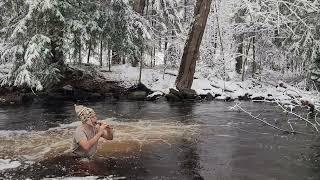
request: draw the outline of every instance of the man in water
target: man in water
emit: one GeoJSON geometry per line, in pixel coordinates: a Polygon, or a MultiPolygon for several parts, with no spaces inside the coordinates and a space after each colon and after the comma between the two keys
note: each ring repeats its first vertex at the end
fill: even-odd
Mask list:
{"type": "Polygon", "coordinates": [[[108,140],[112,140],[113,138],[113,131],[111,126],[104,123],[100,122],[97,121],[96,113],[90,108],[80,105],[79,106],[75,105],[75,110],[79,119],[81,120],[82,124],[78,127],[77,127],[73,137],[73,146],[72,150],[73,154],[74,154],[79,157],[90,158],[96,153],[99,139],[102,137],[108,140]]]}

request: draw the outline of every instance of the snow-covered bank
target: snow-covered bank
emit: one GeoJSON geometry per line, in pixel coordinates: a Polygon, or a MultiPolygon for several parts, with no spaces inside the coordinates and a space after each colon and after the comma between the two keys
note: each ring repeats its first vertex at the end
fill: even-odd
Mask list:
{"type": "Polygon", "coordinates": [[[22,164],[18,161],[14,161],[10,159],[0,159],[0,171],[2,170],[14,168],[18,167],[22,164]]]}
{"type": "MultiPolygon", "coordinates": [[[[320,93],[315,91],[306,91],[296,87],[292,86],[281,81],[277,78],[259,80],[251,79],[244,81],[234,81],[236,80],[225,81],[213,76],[208,76],[204,77],[202,73],[196,72],[192,87],[196,91],[198,95],[207,95],[208,93],[220,100],[231,99],[248,98],[254,100],[278,100],[285,105],[294,102],[299,104],[301,100],[306,100],[313,103],[318,107],[320,106],[320,93]]],[[[154,69],[143,69],[142,74],[142,83],[146,85],[150,90],[157,92],[169,93],[169,88],[175,88],[175,81],[177,73],[177,70],[164,70],[161,68],[156,68],[154,69]]],[[[121,81],[121,84],[125,87],[130,87],[138,82],[139,72],[139,68],[132,67],[129,65],[112,66],[112,72],[103,72],[104,76],[109,80],[117,81],[121,81]]]]}

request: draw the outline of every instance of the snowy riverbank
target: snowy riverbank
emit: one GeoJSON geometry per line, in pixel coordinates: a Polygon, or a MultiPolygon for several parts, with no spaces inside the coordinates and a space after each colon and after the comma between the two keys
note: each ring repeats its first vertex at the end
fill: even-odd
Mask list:
{"type": "MultiPolygon", "coordinates": [[[[280,80],[276,77],[269,76],[269,78],[263,78],[260,80],[251,79],[243,81],[237,81],[233,80],[225,81],[213,76],[208,76],[209,72],[206,73],[204,78],[203,72],[197,70],[192,88],[196,91],[198,95],[203,96],[210,94],[218,100],[223,100],[248,99],[261,101],[262,100],[272,101],[277,100],[284,104],[289,104],[294,103],[299,104],[303,99],[313,103],[318,107],[320,106],[320,93],[316,91],[308,91],[301,89],[302,85],[297,83],[297,86],[290,85],[280,80]]],[[[156,69],[143,69],[142,74],[142,83],[157,94],[165,93],[164,94],[169,93],[169,88],[175,88],[175,81],[177,73],[177,70],[164,70],[160,68],[156,69]]],[[[135,68],[128,65],[121,65],[117,66],[113,66],[110,72],[102,71],[105,78],[112,81],[121,81],[121,85],[128,88],[137,83],[139,75],[139,68],[135,68]]]]}
{"type": "MultiPolygon", "coordinates": [[[[284,75],[280,73],[270,72],[269,73],[254,79],[247,77],[245,81],[242,81],[238,74],[228,74],[228,80],[224,81],[221,77],[214,76],[218,73],[212,71],[211,68],[201,67],[201,65],[197,68],[192,88],[203,99],[230,101],[238,99],[239,100],[270,101],[277,101],[288,105],[293,104],[300,105],[302,100],[314,104],[316,108],[320,108],[320,93],[317,91],[308,91],[304,90],[305,86],[303,81],[295,80],[296,83],[285,81],[295,76],[291,74],[284,75]]],[[[93,94],[100,99],[108,93],[108,88],[102,82],[113,82],[119,85],[118,90],[114,89],[115,92],[127,90],[138,83],[139,73],[139,68],[128,65],[111,66],[111,73],[105,68],[94,67],[98,70],[99,68],[101,73],[99,77],[104,77],[104,80],[100,81],[90,78],[79,80],[73,80],[80,82],[75,84],[71,82],[63,82],[62,96],[73,96],[72,98],[76,99],[85,95],[89,97],[93,94]],[[82,92],[92,89],[100,89],[101,93],[96,91],[88,93],[82,92]],[[82,88],[80,94],[77,89],[78,87],[82,88]]],[[[175,89],[175,82],[178,71],[177,69],[165,69],[161,66],[150,69],[146,68],[142,70],[142,83],[155,93],[149,94],[149,98],[153,96],[162,96],[169,93],[171,89],[175,89]]],[[[75,67],[71,66],[76,71],[88,71],[76,66],[75,67]]],[[[48,94],[55,97],[58,97],[56,93],[48,94]]],[[[6,100],[0,94],[0,101],[6,100]]],[[[33,93],[28,93],[32,96],[33,93]]]]}

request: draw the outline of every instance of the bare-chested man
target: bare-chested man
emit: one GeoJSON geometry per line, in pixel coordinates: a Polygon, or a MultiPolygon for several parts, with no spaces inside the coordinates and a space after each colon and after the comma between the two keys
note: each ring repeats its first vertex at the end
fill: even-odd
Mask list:
{"type": "Polygon", "coordinates": [[[72,151],[76,156],[81,157],[89,158],[93,156],[96,152],[97,150],[98,140],[102,137],[108,140],[112,140],[113,138],[113,130],[111,126],[104,123],[98,121],[96,115],[96,114],[93,110],[93,109],[80,105],[75,105],[75,110],[78,116],[82,123],[79,127],[77,127],[73,137],[73,144],[72,151]]]}

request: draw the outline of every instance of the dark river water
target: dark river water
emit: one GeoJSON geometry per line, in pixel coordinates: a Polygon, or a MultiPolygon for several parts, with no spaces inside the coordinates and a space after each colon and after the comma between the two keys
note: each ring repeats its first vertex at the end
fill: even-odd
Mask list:
{"type": "MultiPolygon", "coordinates": [[[[285,134],[271,128],[252,118],[244,112],[230,109],[236,102],[219,102],[185,103],[110,101],[90,103],[82,103],[96,110],[99,118],[104,120],[113,125],[115,130],[114,141],[101,140],[95,157],[89,161],[75,159],[67,155],[69,151],[73,132],[80,123],[76,117],[72,102],[51,102],[32,104],[21,107],[6,107],[0,108],[0,179],[27,179],[63,178],[76,179],[83,176],[87,179],[192,179],[244,179],[265,180],[288,179],[292,180],[313,179],[320,179],[320,144],[317,136],[285,134]]],[[[269,122],[285,128],[290,128],[285,121],[289,118],[295,128],[309,132],[313,130],[293,117],[287,117],[283,114],[277,106],[264,103],[242,102],[240,106],[269,122]]]]}

